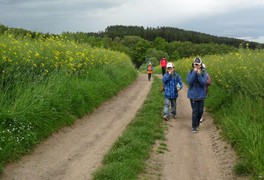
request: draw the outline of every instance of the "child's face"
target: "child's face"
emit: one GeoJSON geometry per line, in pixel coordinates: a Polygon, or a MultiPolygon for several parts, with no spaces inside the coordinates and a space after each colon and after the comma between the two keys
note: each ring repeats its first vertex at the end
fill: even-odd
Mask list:
{"type": "Polygon", "coordinates": [[[196,64],[195,62],[194,66],[195,68],[200,69],[201,68],[201,64],[196,64]]]}
{"type": "Polygon", "coordinates": [[[168,69],[167,67],[167,70],[169,73],[173,71],[173,68],[169,67],[168,69]]]}

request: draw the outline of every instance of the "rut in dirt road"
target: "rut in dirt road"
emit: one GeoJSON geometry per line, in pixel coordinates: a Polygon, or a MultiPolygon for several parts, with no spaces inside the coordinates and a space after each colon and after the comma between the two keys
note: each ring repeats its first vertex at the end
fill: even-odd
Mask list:
{"type": "Polygon", "coordinates": [[[4,172],[0,177],[0,179],[7,180],[79,180],[87,180],[92,179],[91,173],[98,168],[101,164],[103,157],[117,138],[135,116],[138,110],[143,103],[151,87],[152,82],[147,80],[147,76],[141,73],[134,83],[107,102],[102,105],[90,115],[81,119],[77,120],[73,126],[64,128],[59,132],[55,134],[36,147],[32,154],[24,157],[18,162],[7,165],[4,172]]]}

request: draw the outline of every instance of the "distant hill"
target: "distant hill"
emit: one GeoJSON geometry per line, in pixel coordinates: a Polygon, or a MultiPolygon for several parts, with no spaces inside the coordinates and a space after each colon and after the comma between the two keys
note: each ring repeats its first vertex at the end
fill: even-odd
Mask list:
{"type": "Polygon", "coordinates": [[[183,42],[188,41],[196,44],[205,43],[212,43],[229,45],[231,46],[238,47],[242,44],[245,46],[248,42],[249,48],[255,49],[258,48],[264,48],[264,44],[234,38],[224,37],[220,37],[203,33],[192,31],[185,30],[177,28],[171,27],[159,27],[155,28],[147,27],[146,29],[142,26],[128,26],[118,25],[114,25],[112,26],[108,26],[105,30],[104,32],[94,33],[87,33],[91,35],[102,36],[108,35],[107,36],[113,39],[117,37],[121,37],[121,38],[127,35],[139,36],[147,40],[152,41],[157,37],[161,37],[167,41],[168,42],[177,41],[181,41],[183,42]]]}

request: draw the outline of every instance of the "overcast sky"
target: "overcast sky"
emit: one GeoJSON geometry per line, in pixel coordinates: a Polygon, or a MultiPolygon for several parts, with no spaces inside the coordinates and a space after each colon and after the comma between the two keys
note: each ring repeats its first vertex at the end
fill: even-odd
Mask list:
{"type": "Polygon", "coordinates": [[[17,27],[39,32],[49,33],[76,32],[93,32],[104,31],[107,26],[114,25],[134,25],[148,27],[166,26],[205,33],[212,35],[239,38],[264,43],[264,0],[0,0],[0,23],[9,27],[17,27]]]}

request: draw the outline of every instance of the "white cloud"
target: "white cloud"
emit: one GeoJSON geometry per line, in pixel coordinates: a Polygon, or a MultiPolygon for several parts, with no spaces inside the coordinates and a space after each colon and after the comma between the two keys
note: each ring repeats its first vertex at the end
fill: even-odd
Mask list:
{"type": "MultiPolygon", "coordinates": [[[[100,18],[104,22],[108,23],[109,25],[114,24],[129,24],[133,25],[156,26],[164,26],[173,24],[175,25],[187,22],[192,22],[192,20],[206,19],[207,18],[224,15],[230,12],[241,12],[242,10],[246,10],[256,6],[259,7],[260,5],[264,6],[263,2],[258,0],[252,1],[250,3],[246,0],[232,0],[234,1],[226,0],[205,0],[201,1],[185,0],[169,0],[165,1],[155,0],[149,1],[151,0],[135,0],[133,1],[127,1],[120,5],[106,9],[102,11],[99,9],[93,12],[93,17],[100,18]]],[[[234,22],[230,22],[231,24],[234,22]]]]}
{"type": "Polygon", "coordinates": [[[251,41],[255,42],[264,43],[264,36],[259,36],[257,37],[240,37],[239,39],[251,41]]]}
{"type": "Polygon", "coordinates": [[[56,33],[60,33],[64,31],[70,31],[74,32],[78,31],[93,32],[101,31],[110,25],[137,25],[147,27],[168,26],[207,33],[220,36],[243,37],[257,37],[264,36],[264,25],[262,25],[264,20],[264,0],[198,0],[113,0],[22,0],[0,0],[0,22],[11,27],[20,27],[36,31],[56,33]]]}

